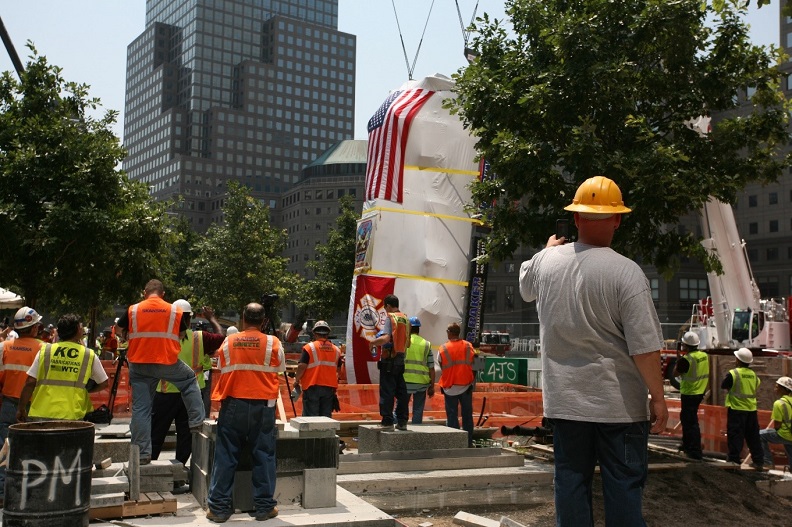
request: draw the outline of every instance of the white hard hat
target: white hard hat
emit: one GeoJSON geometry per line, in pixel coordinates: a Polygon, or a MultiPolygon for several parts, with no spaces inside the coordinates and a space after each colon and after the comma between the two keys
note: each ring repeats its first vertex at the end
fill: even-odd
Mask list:
{"type": "Polygon", "coordinates": [[[747,348],[741,348],[735,351],[734,350],[734,355],[742,362],[748,364],[752,363],[753,357],[752,352],[747,348]]]}
{"type": "Polygon", "coordinates": [[[683,335],[682,339],[682,343],[689,346],[694,347],[698,347],[700,343],[700,339],[698,335],[692,331],[688,331],[683,335]]]}
{"type": "Polygon", "coordinates": [[[26,306],[19,309],[14,316],[14,329],[22,329],[27,328],[36,324],[42,319],[42,316],[38,314],[35,310],[26,306]]]}
{"type": "Polygon", "coordinates": [[[330,327],[327,322],[323,320],[318,320],[314,325],[312,331],[314,332],[325,333],[329,333],[330,331],[330,327]]]}
{"type": "Polygon", "coordinates": [[[239,332],[238,328],[235,326],[229,326],[226,331],[226,335],[229,336],[235,334],[239,332]]]}
{"type": "Polygon", "coordinates": [[[178,299],[172,304],[175,306],[179,308],[185,313],[192,314],[192,309],[190,303],[184,299],[178,299]]]}
{"type": "Polygon", "coordinates": [[[783,376],[778,379],[777,379],[776,383],[780,385],[788,390],[792,391],[792,378],[785,376],[783,376]]]}

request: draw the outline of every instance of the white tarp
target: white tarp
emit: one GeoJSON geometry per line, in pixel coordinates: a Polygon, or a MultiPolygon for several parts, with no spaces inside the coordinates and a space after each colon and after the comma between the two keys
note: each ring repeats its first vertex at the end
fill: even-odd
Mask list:
{"type": "Polygon", "coordinates": [[[21,297],[15,293],[4,288],[0,288],[0,309],[19,308],[25,306],[25,300],[21,297]]]}

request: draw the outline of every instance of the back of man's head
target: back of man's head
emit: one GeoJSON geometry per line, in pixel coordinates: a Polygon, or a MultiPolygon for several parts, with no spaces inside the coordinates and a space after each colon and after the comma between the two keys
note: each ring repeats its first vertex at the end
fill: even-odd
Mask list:
{"type": "Polygon", "coordinates": [[[384,298],[384,305],[390,307],[399,308],[399,300],[397,296],[392,294],[388,295],[384,298]]]}
{"type": "Polygon", "coordinates": [[[460,336],[461,332],[461,328],[459,324],[455,322],[452,323],[447,326],[447,332],[449,337],[457,338],[460,336]]]}
{"type": "Polygon", "coordinates": [[[164,287],[163,283],[159,280],[155,279],[150,279],[145,286],[144,291],[145,296],[147,297],[153,294],[162,297],[164,294],[164,287]]]}
{"type": "Polygon", "coordinates": [[[72,340],[77,336],[81,319],[79,315],[74,314],[66,314],[60,317],[57,323],[58,335],[61,340],[72,340]]]}
{"type": "Polygon", "coordinates": [[[265,316],[265,311],[263,305],[253,302],[246,305],[243,311],[242,317],[245,327],[259,327],[263,324],[265,316]]]}

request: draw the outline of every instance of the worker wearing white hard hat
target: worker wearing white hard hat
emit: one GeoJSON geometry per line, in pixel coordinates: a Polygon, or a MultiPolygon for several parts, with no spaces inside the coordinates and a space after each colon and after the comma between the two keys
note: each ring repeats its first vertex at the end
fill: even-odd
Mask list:
{"type": "Polygon", "coordinates": [[[698,410],[708,386],[709,378],[709,357],[707,353],[698,349],[700,338],[695,332],[689,331],[682,336],[680,348],[684,355],[678,354],[674,370],[674,376],[680,378],[680,422],[683,430],[682,449],[689,458],[698,460],[702,459],[701,433],[698,418],[698,410]]]}
{"type": "Polygon", "coordinates": [[[753,467],[757,470],[763,470],[764,453],[760,439],[756,395],[760,384],[760,380],[754,371],[749,367],[753,360],[753,353],[748,348],[741,348],[733,352],[736,358],[736,366],[726,374],[720,388],[729,391],[726,395],[728,462],[741,463],[741,451],[745,442],[751,452],[753,467]]]}
{"type": "MultiPolygon", "coordinates": [[[[151,430],[152,450],[152,459],[156,460],[160,454],[166,437],[171,425],[175,420],[176,432],[176,446],[175,459],[186,465],[191,455],[192,441],[186,407],[177,388],[172,384],[161,380],[157,386],[152,406],[152,426],[151,430]]],[[[193,330],[192,317],[194,313],[191,305],[186,299],[178,299],[172,303],[182,311],[187,320],[187,328],[180,340],[181,349],[179,359],[190,365],[196,375],[204,404],[206,416],[209,412],[209,389],[204,371],[211,371],[211,357],[223,343],[222,328],[216,318],[213,309],[205,305],[200,311],[201,316],[207,319],[213,327],[213,331],[193,330]]]]}
{"type": "Polygon", "coordinates": [[[226,330],[226,336],[229,336],[235,334],[239,332],[238,328],[235,326],[229,326],[226,330]]]}
{"type": "Polygon", "coordinates": [[[773,456],[769,444],[782,444],[787,456],[787,464],[790,472],[792,472],[792,378],[785,375],[776,380],[775,391],[778,398],[773,405],[771,416],[771,425],[760,431],[760,438],[764,453],[764,462],[766,466],[774,467],[773,456]]]}
{"type": "MultiPolygon", "coordinates": [[[[0,342],[0,364],[4,372],[2,383],[2,403],[0,407],[0,444],[8,438],[8,427],[17,422],[16,417],[18,406],[18,401],[27,378],[27,371],[32,364],[43,342],[40,338],[42,316],[34,309],[25,305],[16,312],[12,324],[19,337],[0,342]]],[[[0,499],[4,498],[5,467],[0,467],[0,499]]]]}

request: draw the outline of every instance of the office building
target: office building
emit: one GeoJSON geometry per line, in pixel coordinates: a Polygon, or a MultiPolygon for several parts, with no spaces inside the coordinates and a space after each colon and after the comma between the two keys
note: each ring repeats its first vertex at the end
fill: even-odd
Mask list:
{"type": "Polygon", "coordinates": [[[222,220],[221,208],[230,179],[244,184],[256,198],[276,210],[282,195],[298,182],[302,169],[335,143],[353,137],[356,37],[337,30],[338,0],[147,0],[145,31],[128,46],[124,136],[129,155],[123,165],[130,177],[146,183],[157,200],[180,200],[178,207],[196,231],[204,231],[210,223],[222,220]]]}

